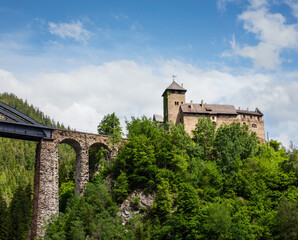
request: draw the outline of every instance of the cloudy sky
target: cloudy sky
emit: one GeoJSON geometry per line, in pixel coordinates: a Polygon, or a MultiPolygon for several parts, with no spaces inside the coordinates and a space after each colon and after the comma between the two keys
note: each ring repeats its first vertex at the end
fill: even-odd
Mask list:
{"type": "Polygon", "coordinates": [[[277,139],[287,146],[291,140],[298,147],[298,4],[297,0],[132,0],[86,1],[70,0],[58,1],[41,0],[11,1],[0,0],[0,92],[11,92],[40,108],[43,112],[56,120],[79,130],[95,132],[98,124],[104,115],[114,112],[120,117],[122,122],[132,116],[162,114],[162,100],[161,95],[166,87],[172,83],[172,75],[177,75],[176,81],[183,84],[188,91],[186,97],[187,102],[200,102],[202,98],[207,103],[231,104],[238,108],[254,110],[256,106],[265,114],[265,127],[271,138],[277,139]]]}

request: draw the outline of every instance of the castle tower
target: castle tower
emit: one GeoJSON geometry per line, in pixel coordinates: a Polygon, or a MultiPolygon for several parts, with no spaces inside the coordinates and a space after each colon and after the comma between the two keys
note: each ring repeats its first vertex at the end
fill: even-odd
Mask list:
{"type": "Polygon", "coordinates": [[[187,90],[183,88],[183,87],[182,83],[181,86],[178,84],[173,80],[172,84],[168,87],[167,87],[162,95],[163,99],[163,103],[164,119],[165,122],[171,121],[175,124],[177,124],[178,118],[179,109],[181,104],[185,104],[185,94],[187,90]]]}

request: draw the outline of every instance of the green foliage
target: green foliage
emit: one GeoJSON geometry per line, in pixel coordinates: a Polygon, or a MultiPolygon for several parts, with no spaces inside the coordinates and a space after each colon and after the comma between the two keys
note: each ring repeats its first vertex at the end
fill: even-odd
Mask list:
{"type": "Polygon", "coordinates": [[[280,239],[290,240],[291,239],[298,239],[298,201],[297,203],[298,198],[292,201],[286,198],[282,198],[282,199],[279,206],[278,206],[276,218],[277,218],[277,231],[279,235],[280,239]]]}
{"type": "Polygon", "coordinates": [[[12,199],[10,206],[8,210],[9,222],[9,238],[7,239],[19,240],[26,239],[29,231],[29,227],[31,222],[32,200],[32,191],[30,183],[29,185],[22,187],[21,186],[17,188],[12,199]]]}
{"type": "MultiPolygon", "coordinates": [[[[295,232],[294,225],[296,220],[290,220],[289,226],[283,226],[280,220],[287,214],[281,214],[289,209],[294,212],[289,218],[297,213],[296,205],[289,205],[282,208],[281,199],[285,196],[293,202],[296,201],[297,183],[296,150],[286,153],[283,148],[264,145],[260,145],[255,133],[249,131],[248,127],[239,124],[223,125],[216,130],[211,121],[206,119],[200,119],[192,140],[186,135],[182,125],[175,126],[171,125],[164,127],[153,122],[144,116],[140,119],[134,117],[127,125],[129,141],[120,151],[112,167],[112,173],[116,178],[125,171],[129,187],[124,193],[123,197],[139,188],[157,192],[154,205],[142,221],[151,239],[271,239],[275,237],[283,239],[281,233],[290,228],[289,235],[295,232]]],[[[119,183],[116,188],[120,188],[119,183]]]]}
{"type": "Polygon", "coordinates": [[[170,186],[168,181],[162,180],[160,184],[157,187],[157,191],[155,200],[154,205],[152,209],[154,214],[162,221],[168,218],[171,212],[172,204],[173,200],[171,195],[170,192],[170,186]]]}
{"type": "Polygon", "coordinates": [[[74,182],[70,181],[71,182],[63,182],[60,187],[59,190],[59,212],[65,212],[67,205],[67,201],[73,197],[74,195],[74,182]]]}
{"type": "MultiPolygon", "coordinates": [[[[128,141],[126,141],[113,162],[107,161],[108,152],[99,148],[90,149],[90,176],[99,171],[87,185],[84,196],[74,196],[75,153],[68,145],[60,145],[59,150],[59,185],[60,216],[53,216],[46,232],[46,239],[226,239],[252,240],[257,239],[297,239],[298,211],[297,207],[298,189],[298,150],[292,146],[288,152],[277,142],[272,140],[269,145],[260,145],[255,133],[250,132],[247,126],[240,126],[240,124],[222,125],[217,130],[209,119],[199,119],[191,139],[185,131],[183,125],[158,124],[145,117],[127,120],[128,141]],[[151,208],[143,209],[123,226],[119,214],[119,205],[137,188],[155,194],[155,202],[151,208]],[[114,179],[114,184],[108,186],[102,182],[106,176],[114,179]]],[[[30,222],[31,202],[31,188],[26,186],[33,181],[35,157],[35,143],[0,138],[0,239],[25,239],[30,222]]],[[[99,125],[100,133],[115,133],[115,115],[110,114],[99,125]],[[105,125],[110,127],[105,130],[100,128],[105,125]]],[[[22,110],[22,106],[35,116],[34,108],[10,95],[4,95],[7,99],[12,98],[13,104],[22,110]]],[[[138,206],[142,204],[142,199],[136,198],[131,200],[132,205],[138,206]]],[[[54,123],[50,118],[47,122],[54,123]]]]}
{"type": "MultiPolygon", "coordinates": [[[[21,184],[29,184],[33,185],[34,171],[36,147],[36,142],[4,138],[0,138],[0,195],[2,195],[8,205],[10,204],[13,194],[20,185],[21,184]]],[[[3,93],[0,96],[0,100],[10,106],[18,110],[44,125],[52,127],[65,128],[63,124],[57,123],[54,120],[47,116],[37,108],[24,101],[13,94],[3,93]]],[[[61,167],[59,168],[60,174],[59,183],[69,180],[68,178],[74,178],[69,174],[63,173],[63,168],[66,172],[70,173],[69,166],[72,164],[64,164],[63,161],[68,163],[71,156],[67,147],[62,147],[62,151],[60,150],[59,155],[61,167]]],[[[59,149],[61,149],[60,145],[59,149]]]]}
{"type": "Polygon", "coordinates": [[[21,183],[26,184],[32,184],[34,176],[35,153],[36,143],[28,141],[23,141],[12,139],[0,138],[0,195],[2,195],[8,205],[9,205],[15,191],[21,183]]]}
{"type": "Polygon", "coordinates": [[[102,146],[97,145],[89,148],[89,180],[92,180],[94,176],[100,172],[100,171],[103,172],[105,167],[109,167],[110,165],[110,153],[108,149],[102,146]]]}
{"type": "Polygon", "coordinates": [[[59,144],[58,148],[59,160],[59,170],[58,168],[59,174],[59,187],[64,183],[71,181],[74,182],[75,180],[75,166],[76,154],[73,148],[67,144],[59,144]]]}
{"type": "Polygon", "coordinates": [[[9,222],[8,209],[5,201],[0,194],[0,240],[4,240],[8,239],[9,233],[9,222]]]}
{"type": "Polygon", "coordinates": [[[161,179],[166,177],[169,182],[177,184],[179,181],[182,175],[186,175],[189,163],[189,158],[186,152],[188,144],[192,144],[190,138],[186,136],[183,126],[179,125],[179,127],[171,126],[170,131],[165,131],[162,126],[145,117],[140,118],[132,118],[132,122],[127,122],[127,127],[129,139],[128,143],[123,146],[119,152],[117,157],[114,162],[112,169],[112,172],[115,178],[119,177],[121,171],[125,172],[129,183],[129,190],[142,189],[152,190],[157,189],[157,185],[160,184],[161,179]]]}
{"type": "Polygon", "coordinates": [[[275,140],[271,139],[270,141],[270,145],[269,143],[270,147],[271,147],[276,151],[278,151],[280,149],[281,145],[281,143],[275,140]]]}
{"type": "Polygon", "coordinates": [[[233,123],[230,125],[223,124],[217,129],[216,134],[214,146],[216,150],[216,152],[218,163],[222,170],[226,174],[236,174],[241,164],[241,159],[245,159],[257,153],[258,147],[258,138],[254,132],[249,132],[247,125],[240,126],[240,123],[233,123]]]}
{"type": "MultiPolygon", "coordinates": [[[[0,229],[0,239],[25,239],[28,233],[31,218],[32,198],[31,187],[33,184],[36,149],[36,142],[4,138],[0,138],[0,194],[1,198],[0,202],[4,201],[8,207],[5,218],[0,217],[1,226],[0,229]]],[[[4,93],[0,95],[0,101],[1,101],[29,116],[44,125],[59,128],[65,129],[64,125],[57,122],[45,115],[37,108],[18,98],[13,94],[4,93]]],[[[74,181],[74,168],[75,154],[71,147],[62,143],[59,147],[59,186],[65,182],[74,181]]],[[[63,194],[62,206],[67,203],[65,198],[67,194],[63,194]]],[[[0,203],[2,209],[3,204],[0,203]]]]}
{"type": "Polygon", "coordinates": [[[124,199],[128,196],[128,186],[129,188],[127,177],[125,172],[121,172],[121,173],[116,180],[113,189],[113,196],[116,202],[118,203],[122,203],[124,199]]]}
{"type": "Polygon", "coordinates": [[[210,118],[203,118],[203,117],[198,119],[198,124],[197,122],[195,130],[192,131],[193,135],[193,141],[198,144],[204,147],[204,153],[205,151],[205,154],[208,149],[210,152],[210,148],[213,146],[215,138],[215,126],[211,120],[210,118]]]}
{"type": "Polygon", "coordinates": [[[46,231],[45,239],[87,239],[87,235],[89,239],[132,239],[132,230],[126,228],[122,226],[119,216],[117,214],[117,208],[114,201],[112,200],[112,196],[109,192],[108,186],[101,182],[96,181],[92,183],[88,183],[83,198],[77,195],[69,200],[68,206],[65,211],[65,213],[60,213],[57,218],[53,218],[46,231]]]}
{"type": "Polygon", "coordinates": [[[120,141],[121,140],[122,130],[119,119],[115,114],[116,113],[112,113],[105,116],[104,117],[99,124],[97,128],[99,134],[103,134],[111,136],[111,143],[114,144],[120,141]]]}
{"type": "Polygon", "coordinates": [[[205,220],[203,226],[207,238],[210,239],[231,239],[230,232],[230,231],[232,224],[231,208],[225,203],[210,203],[207,209],[207,213],[205,216],[205,220]]]}

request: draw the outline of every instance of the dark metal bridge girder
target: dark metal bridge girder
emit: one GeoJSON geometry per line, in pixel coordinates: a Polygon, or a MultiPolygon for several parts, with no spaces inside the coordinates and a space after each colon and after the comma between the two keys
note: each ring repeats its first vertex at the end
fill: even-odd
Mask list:
{"type": "Polygon", "coordinates": [[[52,131],[55,129],[41,125],[35,125],[23,123],[13,122],[8,121],[0,120],[0,137],[3,137],[12,138],[25,140],[38,141],[41,139],[46,139],[44,138],[51,139],[52,137],[52,131]]]}

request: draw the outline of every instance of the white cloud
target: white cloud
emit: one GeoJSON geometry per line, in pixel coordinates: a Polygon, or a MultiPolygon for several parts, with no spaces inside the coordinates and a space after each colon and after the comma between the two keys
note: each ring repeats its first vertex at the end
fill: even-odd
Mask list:
{"type": "Polygon", "coordinates": [[[83,24],[79,21],[74,22],[74,21],[70,23],[57,23],[49,22],[49,29],[50,33],[58,36],[62,38],[67,38],[67,37],[75,39],[77,41],[84,41],[88,40],[91,34],[92,33],[83,28],[83,24]]]}
{"type": "Polygon", "coordinates": [[[293,14],[297,19],[298,17],[298,2],[295,0],[286,0],[286,2],[292,9],[293,14]]]}
{"type": "Polygon", "coordinates": [[[224,11],[226,10],[226,6],[228,3],[238,1],[236,0],[217,0],[217,9],[220,11],[224,11]]]}
{"type": "Polygon", "coordinates": [[[0,75],[1,92],[7,91],[12,92],[43,110],[48,115],[56,120],[79,130],[95,132],[98,124],[104,115],[114,112],[120,117],[123,124],[125,118],[145,115],[151,117],[154,113],[162,114],[162,100],[161,95],[164,90],[171,82],[171,75],[178,75],[177,83],[183,82],[185,87],[188,91],[186,97],[187,102],[200,102],[202,98],[206,103],[213,103],[232,104],[243,109],[249,108],[253,110],[257,106],[265,115],[265,123],[266,131],[269,131],[271,138],[279,139],[282,133],[297,145],[298,141],[296,134],[298,127],[298,114],[296,110],[298,101],[298,90],[297,73],[281,74],[277,76],[246,72],[242,74],[232,74],[228,72],[212,70],[203,70],[192,65],[178,61],[158,61],[149,65],[139,64],[133,61],[118,61],[108,62],[101,65],[89,65],[68,72],[52,73],[44,73],[23,84],[20,79],[16,79],[11,73],[1,70],[0,75]],[[286,80],[286,84],[279,81],[280,75],[286,80]]]}
{"type": "Polygon", "coordinates": [[[286,49],[292,49],[297,52],[298,48],[298,24],[287,24],[285,17],[278,13],[270,13],[267,7],[267,1],[263,0],[250,0],[250,7],[239,16],[239,19],[244,22],[244,28],[247,32],[252,33],[259,42],[257,45],[247,45],[241,46],[237,44],[235,39],[233,38],[231,42],[232,52],[227,52],[223,53],[223,56],[234,55],[238,55],[243,57],[252,59],[255,67],[271,70],[275,69],[283,60],[280,56],[281,52],[286,49]]]}

